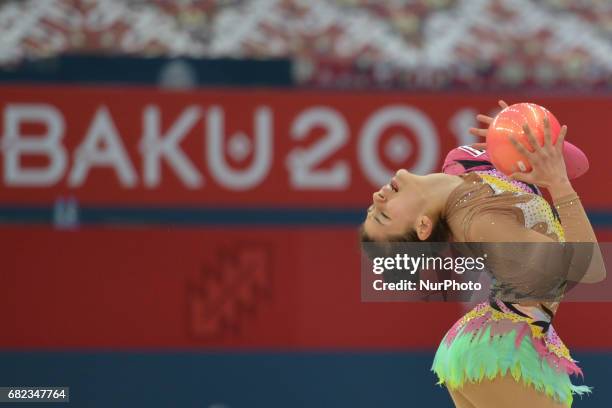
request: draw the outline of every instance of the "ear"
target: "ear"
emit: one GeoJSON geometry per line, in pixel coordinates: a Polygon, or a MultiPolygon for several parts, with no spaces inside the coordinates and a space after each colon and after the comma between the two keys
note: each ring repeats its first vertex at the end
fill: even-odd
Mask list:
{"type": "Polygon", "coordinates": [[[419,239],[424,242],[431,234],[433,229],[433,222],[429,217],[425,215],[420,215],[422,216],[417,217],[415,224],[415,230],[419,239]]]}

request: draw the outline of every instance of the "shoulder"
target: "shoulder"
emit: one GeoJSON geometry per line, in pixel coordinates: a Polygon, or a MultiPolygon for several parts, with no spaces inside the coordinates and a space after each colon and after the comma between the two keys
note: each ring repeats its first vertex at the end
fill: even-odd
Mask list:
{"type": "Polygon", "coordinates": [[[478,173],[473,172],[470,172],[457,175],[462,179],[462,182],[451,192],[447,198],[444,210],[444,216],[451,216],[456,210],[465,206],[469,201],[479,196],[474,194],[479,191],[490,190],[486,188],[486,185],[478,173]]]}
{"type": "Polygon", "coordinates": [[[461,175],[463,182],[451,192],[446,202],[443,215],[456,241],[515,241],[516,238],[531,241],[538,239],[528,233],[526,237],[520,234],[526,229],[521,204],[542,198],[535,194],[524,191],[514,191],[503,189],[507,186],[496,186],[484,179],[486,175],[481,175],[477,173],[468,173],[461,175]]]}

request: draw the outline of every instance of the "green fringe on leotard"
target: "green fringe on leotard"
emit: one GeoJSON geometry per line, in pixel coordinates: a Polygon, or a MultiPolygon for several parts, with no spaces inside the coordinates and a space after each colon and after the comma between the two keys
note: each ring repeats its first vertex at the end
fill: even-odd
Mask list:
{"type": "Polygon", "coordinates": [[[474,383],[479,382],[486,378],[492,379],[499,375],[506,375],[509,371],[514,379],[529,385],[562,403],[571,406],[574,393],[580,395],[591,392],[591,387],[573,385],[567,373],[557,371],[541,358],[531,343],[531,336],[524,336],[518,349],[515,345],[516,334],[514,330],[503,335],[491,338],[489,326],[481,336],[478,332],[474,338],[472,333],[458,333],[449,347],[443,339],[435,356],[432,368],[439,378],[438,384],[445,384],[452,389],[459,388],[467,381],[474,383]]]}

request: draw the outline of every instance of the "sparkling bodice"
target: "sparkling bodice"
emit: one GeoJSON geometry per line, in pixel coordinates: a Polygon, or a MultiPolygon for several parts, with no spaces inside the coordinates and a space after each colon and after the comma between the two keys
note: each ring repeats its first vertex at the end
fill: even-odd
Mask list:
{"type": "Polygon", "coordinates": [[[510,192],[517,196],[528,194],[532,195],[531,199],[525,202],[519,202],[512,204],[521,210],[524,220],[525,228],[534,229],[549,236],[554,236],[557,241],[564,242],[565,238],[563,229],[558,216],[543,196],[537,187],[528,185],[520,181],[512,179],[497,170],[476,171],[475,173],[479,175],[484,182],[491,187],[495,194],[500,194],[504,192],[510,192]]]}

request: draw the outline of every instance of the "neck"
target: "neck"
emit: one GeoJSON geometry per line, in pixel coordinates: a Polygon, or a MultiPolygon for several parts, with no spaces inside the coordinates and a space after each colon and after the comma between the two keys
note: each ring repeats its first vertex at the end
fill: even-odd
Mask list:
{"type": "Polygon", "coordinates": [[[437,219],[443,211],[449,196],[453,190],[463,182],[463,181],[460,177],[443,173],[434,173],[423,176],[423,181],[428,186],[425,190],[427,195],[427,204],[429,216],[433,216],[437,219]]]}

